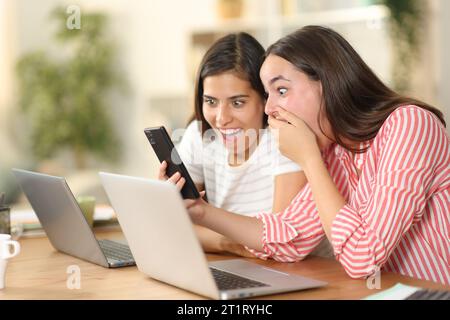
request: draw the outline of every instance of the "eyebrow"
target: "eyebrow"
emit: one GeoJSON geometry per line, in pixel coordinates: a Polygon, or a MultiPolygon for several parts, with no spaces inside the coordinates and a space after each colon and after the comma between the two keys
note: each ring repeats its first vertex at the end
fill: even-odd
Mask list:
{"type": "Polygon", "coordinates": [[[280,80],[282,80],[290,82],[290,80],[289,80],[283,76],[281,75],[279,75],[273,78],[269,81],[269,85],[271,85],[277,81],[280,80]]]}
{"type": "MultiPolygon", "coordinates": [[[[240,95],[236,95],[228,98],[227,99],[231,100],[241,98],[248,98],[249,96],[250,95],[241,94],[240,95]]],[[[217,98],[207,95],[203,95],[203,98],[211,99],[213,100],[217,100],[217,98]]]]}

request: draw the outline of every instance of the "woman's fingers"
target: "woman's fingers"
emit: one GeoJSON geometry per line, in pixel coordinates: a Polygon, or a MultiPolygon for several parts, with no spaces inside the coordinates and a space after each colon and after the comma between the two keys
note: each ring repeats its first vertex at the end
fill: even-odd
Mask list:
{"type": "Polygon", "coordinates": [[[287,125],[287,123],[283,121],[275,119],[273,116],[269,116],[268,122],[270,127],[273,129],[280,129],[285,126],[287,125]]]}
{"type": "Polygon", "coordinates": [[[186,181],[185,182],[185,178],[183,178],[179,172],[177,172],[169,178],[168,177],[167,181],[173,183],[175,186],[176,184],[177,189],[180,190],[182,189],[186,181]]]}
{"type": "Polygon", "coordinates": [[[167,164],[167,162],[165,161],[163,161],[160,166],[158,175],[158,179],[161,180],[167,180],[168,178],[166,174],[167,164]]]}
{"type": "Polygon", "coordinates": [[[181,177],[177,183],[176,184],[177,189],[181,191],[181,190],[183,187],[185,183],[185,178],[181,177]]]}
{"type": "Polygon", "coordinates": [[[277,107],[275,113],[275,114],[278,113],[278,118],[280,118],[286,122],[287,122],[296,126],[301,119],[294,114],[280,107],[277,107]]]}
{"type": "Polygon", "coordinates": [[[180,173],[178,172],[177,172],[174,174],[169,178],[167,180],[172,183],[176,185],[178,181],[182,178],[180,173]]]}

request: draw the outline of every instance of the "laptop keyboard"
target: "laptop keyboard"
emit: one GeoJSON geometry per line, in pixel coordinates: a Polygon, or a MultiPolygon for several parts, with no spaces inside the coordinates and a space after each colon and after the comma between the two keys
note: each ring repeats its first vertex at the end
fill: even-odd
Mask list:
{"type": "Polygon", "coordinates": [[[122,261],[127,261],[134,260],[134,259],[128,245],[113,241],[103,239],[105,240],[100,240],[98,241],[101,248],[106,257],[112,259],[122,261]]]}
{"type": "Polygon", "coordinates": [[[243,289],[247,288],[266,287],[270,285],[236,275],[231,273],[220,270],[210,267],[210,269],[217,285],[219,290],[226,290],[243,289]]]}
{"type": "Polygon", "coordinates": [[[414,293],[405,299],[406,300],[450,300],[450,291],[445,291],[429,290],[423,289],[414,293]]]}

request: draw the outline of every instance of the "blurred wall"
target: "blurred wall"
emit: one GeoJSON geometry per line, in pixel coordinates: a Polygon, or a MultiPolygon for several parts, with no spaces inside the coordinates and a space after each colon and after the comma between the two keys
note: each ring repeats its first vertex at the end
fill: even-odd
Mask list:
{"type": "Polygon", "coordinates": [[[15,21],[13,12],[14,8],[12,1],[4,0],[0,0],[0,86],[0,151],[1,156],[0,165],[5,166],[13,161],[17,156],[15,149],[8,134],[8,119],[14,103],[14,97],[13,93],[14,89],[14,69],[13,69],[15,57],[14,49],[16,45],[16,35],[15,30],[13,27],[15,21]]]}
{"type": "Polygon", "coordinates": [[[438,52],[440,64],[438,71],[439,75],[438,79],[438,90],[437,94],[444,113],[446,114],[447,130],[450,135],[450,1],[446,0],[440,0],[440,6],[438,22],[439,25],[438,30],[438,52]]]}
{"type": "Polygon", "coordinates": [[[214,1],[202,0],[198,10],[192,11],[190,2],[173,0],[162,1],[158,0],[147,1],[103,0],[92,1],[82,0],[66,2],[58,0],[23,0],[7,1],[8,10],[3,11],[12,13],[13,24],[8,29],[17,29],[17,38],[11,49],[12,61],[31,50],[43,49],[56,52],[57,48],[53,40],[54,27],[48,16],[51,10],[58,5],[79,4],[82,15],[84,10],[96,10],[106,13],[110,19],[109,35],[118,46],[117,61],[117,68],[128,84],[129,92],[125,97],[114,93],[110,109],[123,144],[123,158],[121,171],[131,174],[153,175],[155,163],[155,159],[142,132],[143,127],[159,123],[163,119],[151,118],[149,97],[156,92],[177,93],[187,91],[186,61],[184,54],[186,43],[186,30],[191,21],[214,19],[210,14],[214,1]]]}
{"type": "MultiPolygon", "coordinates": [[[[194,8],[192,2],[176,0],[135,0],[131,1],[121,0],[80,0],[72,1],[50,0],[0,0],[6,9],[1,12],[10,19],[8,26],[2,30],[10,36],[2,41],[10,46],[9,51],[11,56],[9,66],[13,69],[16,59],[26,52],[39,49],[53,52],[55,56],[62,55],[53,39],[54,26],[48,15],[53,8],[59,5],[67,6],[71,4],[80,5],[82,15],[84,10],[105,12],[110,20],[108,36],[112,38],[118,46],[116,67],[128,84],[129,93],[125,97],[117,93],[112,93],[110,110],[123,145],[123,161],[116,170],[130,174],[153,176],[156,171],[157,162],[141,129],[167,122],[163,115],[153,112],[150,98],[164,96],[186,97],[193,86],[187,73],[190,69],[187,57],[189,30],[196,27],[213,24],[216,20],[216,2],[212,0],[196,0],[194,8]]],[[[247,11],[257,15],[261,1],[251,0],[247,2],[247,11]]],[[[5,88],[13,97],[18,92],[12,88],[5,88]]],[[[70,157],[66,158],[65,165],[70,164],[70,157]]],[[[13,72],[7,76],[13,81],[13,72]]],[[[10,146],[11,153],[18,153],[13,151],[14,146],[10,146]]],[[[25,155],[17,155],[19,159],[25,155]]],[[[111,168],[105,164],[106,169],[111,168]]]]}

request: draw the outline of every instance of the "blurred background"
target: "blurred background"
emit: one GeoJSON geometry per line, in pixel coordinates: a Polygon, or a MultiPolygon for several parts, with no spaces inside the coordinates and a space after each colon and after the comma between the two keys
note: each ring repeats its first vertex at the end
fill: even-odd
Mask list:
{"type": "Polygon", "coordinates": [[[76,1],[46,0],[0,0],[0,191],[6,192],[8,203],[24,201],[10,170],[13,166],[66,177],[75,195],[95,195],[100,203],[106,201],[97,174],[100,170],[147,177],[156,177],[158,163],[143,132],[144,127],[163,125],[172,130],[184,127],[192,112],[195,71],[202,56],[215,39],[229,32],[246,31],[252,34],[266,47],[281,37],[305,25],[314,24],[330,26],[344,35],[381,79],[399,91],[429,102],[442,110],[448,118],[450,111],[450,34],[450,0],[131,0],[80,0],[76,1]]]}

